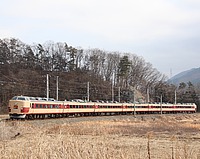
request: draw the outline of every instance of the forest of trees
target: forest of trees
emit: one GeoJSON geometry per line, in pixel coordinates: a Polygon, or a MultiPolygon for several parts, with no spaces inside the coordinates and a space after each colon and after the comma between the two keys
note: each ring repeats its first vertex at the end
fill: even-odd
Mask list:
{"type": "MultiPolygon", "coordinates": [[[[120,99],[127,102],[133,100],[133,91],[136,90],[141,93],[141,99],[144,102],[159,102],[159,97],[162,94],[164,102],[174,103],[175,99],[175,91],[177,95],[177,103],[182,103],[187,102],[199,104],[198,91],[191,82],[187,83],[182,83],[178,86],[166,83],[166,76],[162,74],[149,63],[142,58],[132,53],[111,52],[98,49],[88,49],[76,48],[65,43],[60,42],[56,43],[50,41],[43,44],[35,44],[29,45],[15,38],[11,38],[9,39],[0,39],[0,103],[1,111],[5,112],[7,105],[9,99],[16,95],[22,95],[46,97],[46,75],[49,74],[50,97],[56,98],[56,79],[59,78],[59,100],[86,99],[87,95],[87,83],[90,82],[90,100],[112,100],[112,87],[114,91],[114,100],[118,100],[119,89],[120,87],[120,99]],[[149,92],[149,96],[147,98],[147,92],[149,92]]],[[[140,99],[135,99],[139,101],[140,99]]]]}

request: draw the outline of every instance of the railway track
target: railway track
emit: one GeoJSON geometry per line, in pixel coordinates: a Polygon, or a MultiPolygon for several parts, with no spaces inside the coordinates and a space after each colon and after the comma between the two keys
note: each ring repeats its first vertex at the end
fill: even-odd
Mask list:
{"type": "Polygon", "coordinates": [[[25,122],[38,125],[51,124],[67,124],[79,122],[96,121],[120,121],[124,120],[125,122],[130,120],[133,121],[136,119],[142,121],[146,121],[151,120],[149,121],[159,120],[160,118],[167,117],[178,117],[194,115],[199,115],[200,113],[189,114],[185,114],[179,113],[181,114],[144,114],[130,115],[122,115],[104,116],[91,116],[75,117],[69,116],[71,117],[63,118],[49,118],[43,119],[25,120],[27,119],[19,120],[10,120],[8,116],[6,115],[0,115],[0,123],[1,121],[10,122],[25,122]]]}

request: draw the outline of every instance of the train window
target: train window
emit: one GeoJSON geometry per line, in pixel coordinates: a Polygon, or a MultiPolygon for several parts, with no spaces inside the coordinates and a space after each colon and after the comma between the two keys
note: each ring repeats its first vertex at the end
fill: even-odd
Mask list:
{"type": "Polygon", "coordinates": [[[26,100],[25,97],[18,97],[18,100],[26,100]]]}
{"type": "Polygon", "coordinates": [[[15,96],[11,99],[14,100],[18,99],[17,98],[17,96],[15,96]]]}

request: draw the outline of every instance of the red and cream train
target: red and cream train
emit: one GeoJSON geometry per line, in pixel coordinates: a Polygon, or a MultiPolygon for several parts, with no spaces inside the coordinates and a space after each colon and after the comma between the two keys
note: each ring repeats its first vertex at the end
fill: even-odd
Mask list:
{"type": "Polygon", "coordinates": [[[197,108],[194,103],[180,104],[167,104],[163,103],[153,104],[126,103],[111,103],[93,102],[71,101],[53,101],[37,100],[33,98],[25,96],[14,96],[9,102],[9,115],[11,119],[20,118],[25,118],[29,119],[40,118],[62,117],[75,116],[86,116],[99,115],[130,114],[139,114],[168,113],[195,113],[197,108]]]}

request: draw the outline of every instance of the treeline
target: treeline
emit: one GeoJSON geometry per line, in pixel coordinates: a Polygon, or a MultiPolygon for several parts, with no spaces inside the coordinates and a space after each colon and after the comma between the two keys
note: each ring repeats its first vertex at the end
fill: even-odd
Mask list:
{"type": "MultiPolygon", "coordinates": [[[[137,100],[149,102],[158,100],[158,97],[162,94],[165,102],[173,102],[175,97],[172,95],[177,88],[174,86],[166,83],[166,77],[155,69],[150,63],[146,62],[143,58],[131,53],[111,52],[98,49],[88,49],[76,48],[65,43],[60,42],[56,43],[50,41],[43,44],[37,44],[29,45],[17,39],[12,38],[10,39],[0,39],[0,100],[1,106],[6,106],[8,101],[12,96],[17,95],[39,96],[44,97],[46,96],[46,75],[49,73],[50,97],[56,98],[56,79],[59,78],[59,100],[68,100],[77,98],[82,99],[87,99],[87,84],[89,81],[90,87],[90,100],[114,100],[118,100],[120,91],[120,97],[121,101],[129,101],[133,100],[133,91],[136,90],[142,94],[137,100]],[[147,96],[147,92],[149,92],[149,96],[147,96]],[[114,97],[112,94],[114,91],[114,97]]],[[[180,98],[180,103],[184,100],[180,98]]],[[[194,100],[190,99],[192,103],[194,100]]],[[[185,101],[188,98],[184,98],[185,101]]],[[[193,98],[195,98],[193,93],[193,98]]]]}

